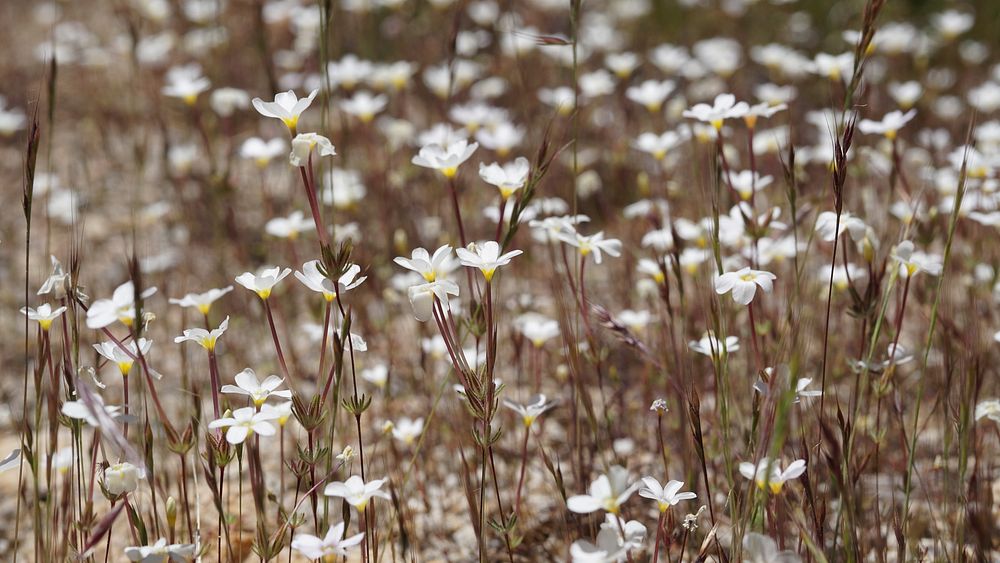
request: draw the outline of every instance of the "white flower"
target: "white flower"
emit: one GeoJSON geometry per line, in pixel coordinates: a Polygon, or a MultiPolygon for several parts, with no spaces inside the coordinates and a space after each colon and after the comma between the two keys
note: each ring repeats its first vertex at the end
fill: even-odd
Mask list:
{"type": "Polygon", "coordinates": [[[646,107],[646,109],[652,113],[658,112],[661,108],[663,103],[666,99],[676,88],[676,84],[670,80],[659,81],[653,80],[647,80],[636,86],[632,86],[626,89],[626,97],[630,100],[646,107]]]}
{"type": "Polygon", "coordinates": [[[361,378],[373,384],[380,389],[385,387],[388,379],[389,371],[389,367],[383,363],[378,363],[369,368],[361,370],[360,374],[361,378]]]}
{"type": "Polygon", "coordinates": [[[348,538],[344,538],[345,524],[341,522],[331,527],[323,539],[307,534],[296,534],[291,543],[291,547],[309,559],[335,560],[338,556],[346,557],[350,549],[361,543],[365,533],[360,533],[348,538]]]}
{"type": "MultiPolygon", "coordinates": [[[[86,421],[87,424],[94,427],[99,427],[101,423],[84,401],[66,401],[61,408],[61,412],[66,416],[73,419],[86,421]]],[[[105,405],[99,395],[93,395],[96,402],[95,407],[104,411],[104,415],[114,420],[118,420],[122,418],[121,407],[105,405]]]]}
{"type": "Polygon", "coordinates": [[[606,253],[613,257],[618,257],[621,253],[621,241],[617,239],[605,239],[603,231],[587,236],[581,234],[574,229],[568,232],[564,231],[556,234],[557,239],[577,248],[581,256],[585,257],[593,255],[595,263],[600,264],[603,258],[603,253],[606,253]]]}
{"type": "Polygon", "coordinates": [[[289,400],[293,394],[290,390],[276,390],[285,381],[277,375],[270,375],[262,382],[258,380],[254,370],[247,368],[235,375],[236,385],[224,385],[221,389],[221,393],[247,395],[258,409],[270,396],[281,397],[289,400]]]}
{"type": "Polygon", "coordinates": [[[900,275],[905,278],[909,278],[921,272],[925,272],[930,275],[936,276],[941,274],[943,267],[940,257],[915,250],[912,242],[908,240],[902,242],[896,246],[891,255],[892,258],[900,264],[900,275]]]}
{"type": "Polygon", "coordinates": [[[403,418],[392,424],[392,434],[395,439],[401,442],[405,445],[409,446],[413,444],[423,431],[424,425],[424,419],[420,418],[413,420],[407,418],[403,418]]]}
{"type": "Polygon", "coordinates": [[[795,460],[782,471],[778,462],[772,462],[766,457],[756,464],[744,462],[739,465],[739,472],[746,478],[755,482],[760,489],[769,488],[772,494],[780,493],[785,482],[798,478],[805,473],[806,465],[804,460],[795,460]]]}
{"type": "Polygon", "coordinates": [[[62,306],[53,310],[50,304],[41,304],[37,309],[26,307],[21,309],[21,313],[27,316],[29,320],[37,321],[43,331],[48,331],[51,326],[53,321],[60,316],[66,311],[66,307],[62,306]]]}
{"type": "Polygon", "coordinates": [[[641,133],[633,144],[635,148],[651,155],[657,160],[663,160],[667,155],[669,151],[687,141],[690,137],[690,132],[688,128],[683,128],[676,131],[667,131],[659,135],[649,132],[641,133]]]}
{"type": "Polygon", "coordinates": [[[266,102],[259,98],[253,98],[252,103],[255,109],[263,116],[280,119],[288,128],[292,134],[296,133],[299,119],[301,115],[310,105],[319,91],[314,89],[307,98],[299,99],[292,89],[288,91],[276,94],[273,102],[266,102]]]}
{"type": "Polygon", "coordinates": [[[457,173],[458,167],[472,155],[478,147],[478,143],[469,143],[464,138],[450,143],[444,147],[435,143],[423,146],[412,159],[412,163],[418,166],[439,170],[446,178],[453,178],[457,173]]]}
{"type": "Polygon", "coordinates": [[[480,162],[479,175],[484,181],[498,188],[502,197],[506,199],[524,186],[527,181],[530,168],[529,161],[524,157],[518,157],[515,161],[501,165],[495,162],[487,166],[480,162]]]}
{"type": "Polygon", "coordinates": [[[266,300],[270,295],[274,286],[292,272],[290,268],[282,269],[279,267],[261,269],[257,274],[246,272],[238,276],[235,281],[246,288],[256,293],[261,299],[266,300]]]}
{"type": "Polygon", "coordinates": [[[137,347],[135,341],[120,344],[112,341],[107,341],[92,345],[94,349],[104,358],[116,364],[123,376],[127,375],[136,359],[140,353],[144,355],[148,353],[153,342],[144,338],[139,338],[137,347]]]}
{"type": "MultiPolygon", "coordinates": [[[[130,327],[134,321],[136,315],[134,298],[135,294],[133,283],[128,281],[116,288],[111,299],[103,299],[95,301],[88,310],[86,323],[89,329],[98,329],[106,327],[117,320],[130,327]]],[[[151,296],[156,292],[156,287],[146,289],[139,298],[145,299],[151,296]]]]}
{"type": "Polygon", "coordinates": [[[354,93],[352,97],[348,99],[340,101],[340,107],[344,112],[359,118],[363,123],[367,123],[371,122],[375,115],[382,111],[387,106],[388,98],[383,94],[373,95],[369,92],[365,91],[359,91],[354,93]]]}
{"type": "Polygon", "coordinates": [[[185,329],[182,336],[175,337],[174,342],[179,343],[187,341],[196,342],[208,351],[214,351],[217,341],[228,328],[229,319],[228,315],[217,328],[210,331],[202,328],[185,329]]]}
{"type": "Polygon", "coordinates": [[[702,103],[698,104],[683,112],[684,117],[695,119],[699,121],[710,123],[716,131],[721,130],[724,120],[732,118],[741,118],[745,116],[749,110],[748,104],[742,101],[737,103],[734,95],[730,94],[719,94],[714,100],[712,105],[702,103]]]}
{"type": "Polygon", "coordinates": [[[271,421],[279,419],[279,414],[273,411],[263,411],[257,412],[254,407],[244,407],[232,412],[230,417],[223,417],[209,423],[209,429],[227,428],[226,437],[227,441],[233,445],[241,444],[253,433],[265,436],[272,436],[277,432],[271,421]]]}
{"type": "Polygon", "coordinates": [[[336,299],[339,292],[347,291],[355,288],[366,280],[367,276],[358,276],[361,270],[360,266],[351,263],[342,275],[337,279],[336,283],[323,274],[319,269],[320,260],[313,260],[303,264],[302,272],[296,271],[294,275],[301,282],[310,289],[321,294],[328,303],[336,299]]]}
{"type": "Polygon", "coordinates": [[[699,341],[691,341],[689,344],[690,349],[698,353],[715,358],[722,357],[724,353],[727,354],[740,350],[737,336],[728,336],[723,341],[716,337],[712,331],[707,331],[699,341]]]}
{"type": "Polygon", "coordinates": [[[173,298],[169,299],[169,303],[184,307],[194,307],[204,315],[208,315],[212,304],[229,292],[233,290],[233,286],[227,286],[224,288],[214,288],[202,293],[189,293],[180,299],[173,298]]]}
{"type": "Polygon", "coordinates": [[[651,477],[645,477],[642,479],[643,487],[638,490],[639,496],[656,501],[660,512],[666,512],[670,507],[675,505],[682,500],[689,500],[697,498],[696,494],[692,492],[679,492],[685,483],[671,479],[666,485],[661,485],[658,480],[651,477]]]}
{"type": "Polygon", "coordinates": [[[113,496],[134,492],[138,487],[138,481],[145,478],[144,471],[132,464],[127,462],[122,462],[108,467],[104,470],[103,477],[104,488],[113,496]]]}
{"type": "Polygon", "coordinates": [[[275,158],[285,153],[287,145],[284,139],[276,137],[266,141],[257,137],[252,137],[244,141],[240,149],[240,156],[245,159],[252,160],[261,168],[265,167],[275,158]]]}
{"type": "Polygon", "coordinates": [[[294,137],[291,144],[292,148],[289,157],[289,161],[292,166],[299,167],[305,167],[309,161],[312,151],[318,147],[318,152],[320,156],[336,156],[336,149],[327,137],[313,133],[300,133],[294,137]]]}
{"type": "Polygon", "coordinates": [[[608,474],[600,476],[590,484],[587,494],[570,496],[567,500],[567,506],[570,511],[583,514],[591,513],[602,509],[616,515],[620,507],[640,487],[639,483],[629,483],[628,471],[623,467],[615,465],[611,467],[608,474]]]}
{"type": "Polygon", "coordinates": [[[880,134],[891,140],[895,139],[899,130],[916,116],[916,109],[911,109],[905,113],[898,111],[892,111],[885,115],[881,121],[877,121],[866,119],[861,120],[858,124],[858,129],[865,134],[880,134]]]}
{"type": "Polygon", "coordinates": [[[271,236],[293,240],[298,238],[299,234],[314,229],[314,223],[311,218],[307,218],[301,210],[295,210],[286,217],[277,217],[270,220],[265,224],[265,232],[271,236]]]}
{"type": "Polygon", "coordinates": [[[573,563],[620,563],[628,559],[629,551],[640,548],[644,542],[647,532],[645,526],[639,522],[634,520],[627,522],[613,514],[606,514],[605,521],[601,526],[595,543],[585,540],[578,540],[571,545],[570,552],[573,563]]]}
{"type": "Polygon", "coordinates": [[[456,267],[451,255],[452,247],[447,244],[438,248],[432,257],[425,248],[418,248],[413,250],[409,259],[402,257],[393,258],[395,263],[422,276],[426,281],[431,282],[444,277],[456,267]]]}
{"type": "Polygon", "coordinates": [[[728,272],[716,277],[714,282],[715,290],[720,295],[731,292],[733,300],[738,304],[747,305],[751,303],[755,295],[758,285],[764,292],[769,293],[772,289],[776,276],[769,272],[756,270],[746,267],[734,272],[728,272]]]}
{"type": "Polygon", "coordinates": [[[435,301],[439,301],[446,310],[450,308],[449,295],[459,296],[459,286],[453,281],[442,279],[410,287],[407,293],[416,319],[421,322],[425,322],[433,316],[433,308],[435,301]]]}
{"type": "Polygon", "coordinates": [[[130,561],[142,563],[175,563],[188,562],[193,560],[197,552],[197,544],[167,544],[166,538],[161,538],[153,544],[148,546],[138,546],[125,548],[124,552],[130,561]]]}
{"type": "Polygon", "coordinates": [[[324,491],[324,496],[339,497],[344,498],[347,503],[356,508],[359,512],[363,512],[371,499],[375,497],[386,499],[391,498],[388,492],[380,489],[387,479],[378,479],[365,483],[360,476],[352,476],[344,482],[333,482],[327,485],[324,491]]]}
{"type": "Polygon", "coordinates": [[[487,241],[481,244],[470,243],[469,248],[457,248],[456,252],[461,264],[467,267],[479,269],[487,282],[491,281],[497,269],[502,266],[509,264],[512,258],[522,254],[522,250],[514,250],[500,255],[500,245],[495,241],[487,241]]]}
{"type": "Polygon", "coordinates": [[[203,76],[201,68],[198,64],[193,63],[188,65],[170,68],[165,75],[167,84],[162,89],[163,95],[182,99],[187,105],[194,105],[199,94],[209,89],[210,83],[208,79],[203,76]]]}
{"type": "Polygon", "coordinates": [[[530,427],[538,417],[556,405],[556,401],[549,401],[545,394],[539,394],[532,397],[527,404],[522,405],[506,399],[503,401],[503,405],[512,410],[521,416],[524,427],[530,427]]]}
{"type": "Polygon", "coordinates": [[[983,418],[987,418],[999,424],[1000,424],[1000,400],[994,399],[990,399],[982,401],[976,405],[974,417],[977,421],[983,418]]]}

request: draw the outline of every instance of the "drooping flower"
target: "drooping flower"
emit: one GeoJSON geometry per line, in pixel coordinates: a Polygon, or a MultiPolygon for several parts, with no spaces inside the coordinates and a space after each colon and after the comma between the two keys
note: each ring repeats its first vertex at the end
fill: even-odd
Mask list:
{"type": "Polygon", "coordinates": [[[221,389],[221,393],[245,395],[251,399],[255,406],[259,408],[270,396],[281,397],[289,400],[292,395],[291,390],[277,390],[285,380],[277,375],[270,375],[260,382],[252,368],[247,368],[235,375],[236,385],[224,385],[221,389]]]}
{"type": "Polygon", "coordinates": [[[289,161],[292,166],[297,167],[305,167],[308,163],[311,154],[313,150],[317,150],[320,156],[336,156],[336,149],[327,137],[314,133],[299,133],[293,139],[291,145],[291,152],[289,156],[289,161]]]}

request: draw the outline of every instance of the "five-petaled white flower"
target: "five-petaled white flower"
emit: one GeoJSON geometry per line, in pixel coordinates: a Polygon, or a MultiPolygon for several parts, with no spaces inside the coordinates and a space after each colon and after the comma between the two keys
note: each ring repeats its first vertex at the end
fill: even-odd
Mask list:
{"type": "Polygon", "coordinates": [[[229,319],[228,315],[220,324],[218,328],[210,330],[199,328],[185,329],[182,336],[175,337],[174,342],[179,343],[187,341],[196,342],[208,351],[214,351],[217,341],[228,328],[229,319]]]}
{"type": "Polygon", "coordinates": [[[238,276],[235,281],[246,288],[255,292],[263,300],[268,299],[272,291],[274,286],[293,271],[289,268],[274,267],[270,268],[261,269],[257,274],[246,272],[238,276]]]}
{"type": "Polygon", "coordinates": [[[138,338],[138,347],[134,341],[120,344],[112,341],[107,341],[92,345],[94,349],[104,358],[116,364],[120,372],[123,376],[127,376],[135,360],[140,354],[144,355],[148,353],[153,342],[144,338],[138,338]]]}
{"type": "Polygon", "coordinates": [[[530,168],[529,160],[524,157],[519,157],[514,161],[501,165],[497,163],[486,165],[480,162],[479,174],[484,181],[498,188],[503,199],[508,198],[524,186],[527,181],[530,168]]]}
{"type": "Polygon", "coordinates": [[[252,368],[247,368],[235,375],[236,385],[224,385],[221,390],[222,393],[248,395],[257,408],[261,407],[269,396],[281,397],[289,400],[293,394],[290,390],[276,390],[283,383],[284,379],[276,375],[270,375],[260,382],[252,368]]]}
{"type": "Polygon", "coordinates": [[[40,328],[44,331],[48,331],[54,320],[60,316],[67,310],[64,305],[53,310],[50,304],[45,303],[36,308],[25,307],[21,309],[21,313],[27,316],[29,320],[38,321],[40,328]]]}
{"type": "Polygon", "coordinates": [[[943,269],[943,265],[941,261],[940,257],[915,250],[912,241],[906,240],[897,245],[893,251],[891,257],[900,264],[900,275],[905,278],[909,278],[921,272],[934,276],[940,275],[943,269]]]}
{"type": "Polygon", "coordinates": [[[209,429],[227,428],[226,437],[227,441],[233,445],[241,444],[253,433],[265,436],[273,436],[277,431],[271,421],[278,420],[279,414],[273,411],[257,411],[255,407],[244,407],[231,412],[231,416],[225,416],[209,423],[209,429]]]}
{"type": "Polygon", "coordinates": [[[675,505],[682,500],[689,500],[697,498],[696,494],[692,492],[679,492],[685,483],[679,481],[673,480],[668,481],[665,485],[661,485],[654,477],[646,477],[642,478],[643,487],[638,490],[639,496],[656,501],[660,512],[666,512],[670,507],[675,505]]]}
{"type": "Polygon", "coordinates": [[[443,277],[454,269],[454,264],[451,253],[452,247],[447,244],[438,248],[432,257],[425,248],[417,248],[412,251],[410,258],[400,257],[393,258],[395,263],[422,276],[427,282],[433,282],[443,277]]]}
{"type": "Polygon", "coordinates": [[[527,404],[522,405],[506,399],[503,401],[503,405],[512,410],[521,416],[522,422],[525,427],[530,427],[538,417],[556,405],[556,401],[549,401],[545,394],[539,394],[532,397],[527,404]]]}
{"type": "Polygon", "coordinates": [[[766,457],[756,464],[744,462],[739,465],[739,472],[746,478],[755,482],[760,489],[769,488],[772,494],[780,493],[785,482],[798,478],[806,471],[806,462],[800,459],[793,462],[782,471],[778,462],[772,462],[766,457]]]}
{"type": "Polygon", "coordinates": [[[630,498],[633,493],[640,487],[639,483],[629,483],[628,471],[623,467],[615,465],[611,467],[607,475],[601,475],[590,484],[587,494],[570,496],[567,500],[567,506],[571,512],[585,514],[603,510],[616,515],[621,505],[630,498]]]}
{"type": "Polygon", "coordinates": [[[204,315],[208,314],[213,303],[234,289],[231,285],[224,288],[214,288],[202,293],[189,293],[180,299],[173,298],[169,299],[169,303],[184,307],[194,307],[204,315]]]}
{"type": "Polygon", "coordinates": [[[467,140],[461,139],[450,143],[445,147],[435,143],[424,145],[412,159],[413,164],[423,167],[438,170],[447,178],[453,178],[457,173],[458,167],[472,155],[478,147],[478,143],[469,144],[467,140]]]}
{"type": "Polygon", "coordinates": [[[911,109],[905,113],[895,110],[888,113],[879,121],[864,119],[858,123],[858,129],[865,134],[877,134],[884,135],[887,139],[891,140],[895,139],[899,130],[915,117],[916,113],[916,109],[911,109]]]}
{"type": "Polygon", "coordinates": [[[361,543],[365,533],[361,533],[345,538],[345,523],[341,522],[331,527],[323,539],[307,534],[296,534],[291,543],[292,548],[311,560],[335,560],[340,556],[346,557],[350,549],[361,543]]]}
{"type": "Polygon", "coordinates": [[[724,120],[734,118],[742,118],[749,112],[749,105],[745,102],[736,102],[735,96],[731,94],[726,93],[724,94],[719,94],[714,100],[712,105],[700,103],[683,112],[684,117],[695,119],[704,122],[710,123],[717,131],[721,130],[724,120]]]}
{"type": "Polygon", "coordinates": [[[769,293],[773,287],[773,281],[777,278],[774,274],[765,271],[753,270],[747,266],[735,272],[728,272],[716,277],[714,282],[715,290],[720,295],[731,292],[733,300],[738,304],[747,305],[751,303],[754,298],[758,286],[765,292],[769,293]]]}
{"type": "Polygon", "coordinates": [[[297,126],[300,116],[310,105],[317,94],[319,90],[313,90],[308,97],[299,99],[292,89],[288,91],[276,94],[273,102],[266,102],[259,98],[255,98],[251,101],[255,109],[263,116],[280,119],[286,126],[294,137],[297,132],[297,126]]]}
{"type": "Polygon", "coordinates": [[[344,498],[347,503],[356,508],[359,512],[363,512],[372,498],[377,497],[385,499],[391,498],[388,492],[380,489],[387,479],[378,479],[365,483],[361,477],[355,475],[350,477],[344,482],[333,482],[327,485],[324,491],[325,496],[344,498]]]}
{"type": "MultiPolygon", "coordinates": [[[[100,329],[108,326],[118,320],[130,328],[136,318],[135,293],[133,282],[128,281],[116,288],[111,299],[103,299],[93,302],[87,312],[86,325],[92,329],[100,329]]],[[[143,291],[139,298],[145,299],[153,295],[157,291],[154,286],[143,291]]]]}
{"type": "Polygon", "coordinates": [[[522,254],[522,250],[513,250],[501,255],[501,246],[495,241],[487,241],[481,244],[471,243],[468,248],[457,248],[456,252],[461,264],[467,267],[480,269],[487,283],[491,281],[499,267],[509,264],[512,258],[522,254]]]}
{"type": "Polygon", "coordinates": [[[327,303],[336,299],[339,292],[354,289],[366,280],[367,276],[358,276],[361,270],[360,266],[351,263],[342,275],[337,279],[336,283],[321,272],[319,268],[320,260],[313,260],[303,264],[302,272],[296,271],[294,274],[296,278],[311,290],[322,294],[327,303]]]}
{"type": "Polygon", "coordinates": [[[151,545],[128,547],[124,549],[124,553],[130,561],[142,563],[179,563],[192,561],[197,553],[197,544],[168,544],[166,538],[161,538],[151,545]]]}

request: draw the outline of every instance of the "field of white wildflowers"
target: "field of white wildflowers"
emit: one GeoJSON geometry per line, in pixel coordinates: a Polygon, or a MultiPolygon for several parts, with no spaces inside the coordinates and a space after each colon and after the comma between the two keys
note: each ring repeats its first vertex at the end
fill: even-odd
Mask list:
{"type": "Polygon", "coordinates": [[[4,187],[0,220],[0,398],[0,557],[5,561],[629,562],[801,562],[1000,561],[1000,249],[1000,2],[986,0],[48,0],[0,2],[0,178],[4,187]]]}

